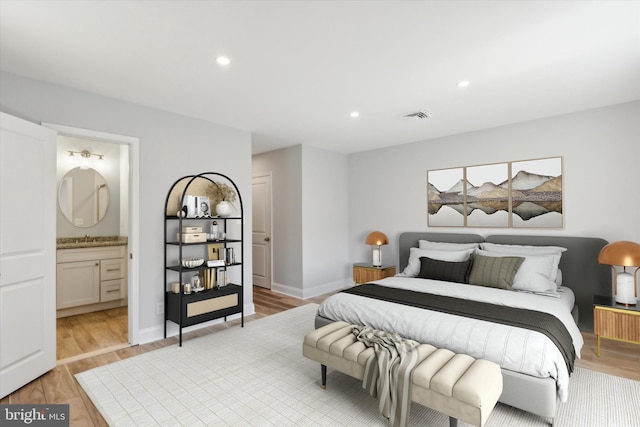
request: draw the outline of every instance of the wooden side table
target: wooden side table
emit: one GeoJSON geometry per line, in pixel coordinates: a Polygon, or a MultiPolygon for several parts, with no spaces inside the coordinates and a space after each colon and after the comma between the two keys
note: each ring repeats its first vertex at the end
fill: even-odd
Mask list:
{"type": "Polygon", "coordinates": [[[380,267],[375,267],[370,263],[355,263],[353,266],[353,279],[356,285],[357,285],[393,276],[396,274],[396,265],[383,265],[380,267]]]}
{"type": "Polygon", "coordinates": [[[640,344],[640,306],[627,306],[615,303],[612,297],[602,296],[595,295],[593,299],[594,311],[594,333],[597,338],[597,356],[600,357],[600,348],[601,338],[605,338],[610,339],[633,343],[640,344]]]}

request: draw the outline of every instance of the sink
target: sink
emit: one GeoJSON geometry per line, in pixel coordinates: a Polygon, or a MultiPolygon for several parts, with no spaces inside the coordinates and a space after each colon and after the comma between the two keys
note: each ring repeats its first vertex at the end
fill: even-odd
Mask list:
{"type": "Polygon", "coordinates": [[[115,246],[128,245],[128,236],[89,236],[87,237],[83,236],[81,237],[71,237],[57,238],[56,245],[57,243],[57,249],[68,249],[79,248],[98,247],[115,246]]]}

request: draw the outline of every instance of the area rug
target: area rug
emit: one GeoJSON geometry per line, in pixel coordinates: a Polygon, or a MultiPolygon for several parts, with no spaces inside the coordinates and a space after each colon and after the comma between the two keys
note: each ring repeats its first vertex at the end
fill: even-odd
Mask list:
{"type": "MultiPolygon", "coordinates": [[[[303,357],[301,353],[303,336],[313,329],[317,304],[308,304],[235,327],[185,341],[182,347],[170,346],[77,374],[77,379],[110,426],[389,426],[388,422],[377,412],[377,402],[362,389],[360,381],[336,371],[329,371],[327,391],[320,388],[320,365],[303,357]]],[[[555,422],[556,426],[640,426],[640,382],[620,378],[578,368],[571,381],[569,402],[560,405],[555,422]]],[[[546,419],[498,403],[486,426],[512,427],[547,426],[546,419]]],[[[409,426],[448,426],[448,417],[416,404],[412,404],[409,426]]],[[[458,426],[469,426],[461,421],[458,426]]]]}

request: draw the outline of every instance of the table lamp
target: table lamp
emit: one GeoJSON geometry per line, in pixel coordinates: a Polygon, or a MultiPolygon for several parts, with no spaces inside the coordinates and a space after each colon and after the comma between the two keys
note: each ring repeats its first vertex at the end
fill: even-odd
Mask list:
{"type": "Polygon", "coordinates": [[[611,265],[613,271],[615,302],[626,305],[636,305],[637,293],[637,274],[640,269],[640,245],[630,241],[617,241],[609,244],[603,247],[598,256],[598,263],[611,265]],[[636,267],[633,274],[626,272],[626,267],[636,267]],[[615,266],[623,266],[623,271],[618,273],[615,266]]]}
{"type": "Polygon", "coordinates": [[[366,239],[365,243],[372,246],[372,263],[374,267],[381,267],[382,263],[381,246],[389,243],[387,236],[383,233],[379,231],[374,231],[369,234],[366,239]]]}

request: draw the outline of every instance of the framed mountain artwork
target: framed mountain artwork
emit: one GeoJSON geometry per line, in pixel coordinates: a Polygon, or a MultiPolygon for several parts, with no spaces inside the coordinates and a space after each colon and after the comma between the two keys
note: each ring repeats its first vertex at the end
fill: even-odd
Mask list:
{"type": "Polygon", "coordinates": [[[513,228],[563,228],[564,224],[563,205],[563,166],[562,157],[511,162],[511,223],[513,228]]]}
{"type": "Polygon", "coordinates": [[[464,201],[464,168],[455,168],[427,171],[427,203],[428,211],[427,220],[428,226],[438,226],[461,227],[465,225],[464,201]]]}
{"type": "Polygon", "coordinates": [[[562,157],[548,158],[452,168],[427,171],[427,225],[435,227],[550,228],[564,228],[563,203],[563,186],[562,182],[563,164],[562,157]]]}
{"type": "Polygon", "coordinates": [[[465,181],[466,189],[466,225],[470,227],[509,227],[509,163],[498,163],[485,165],[466,167],[466,177],[465,181]]]}

